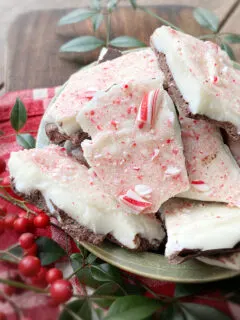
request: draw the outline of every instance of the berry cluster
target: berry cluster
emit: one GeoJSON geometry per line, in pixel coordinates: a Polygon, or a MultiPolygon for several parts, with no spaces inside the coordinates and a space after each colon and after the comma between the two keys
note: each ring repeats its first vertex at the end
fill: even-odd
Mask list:
{"type": "MultiPolygon", "coordinates": [[[[36,239],[34,232],[36,228],[47,228],[50,224],[50,217],[41,211],[36,215],[24,211],[17,215],[8,212],[7,207],[0,205],[0,235],[7,229],[11,229],[20,234],[19,239],[19,244],[23,250],[24,254],[18,265],[19,275],[18,282],[22,281],[22,277],[27,278],[27,282],[30,282],[34,287],[46,288],[46,293],[50,295],[51,299],[50,303],[53,305],[64,303],[72,297],[73,289],[70,281],[63,279],[63,275],[62,271],[56,268],[48,268],[41,266],[41,262],[37,255],[37,245],[35,241],[36,239]]],[[[16,287],[4,284],[3,289],[5,296],[11,296],[18,293],[19,291],[16,287]]],[[[4,172],[6,167],[5,161],[0,158],[0,174],[4,172]]],[[[0,311],[0,320],[6,319],[6,315],[0,311]]]]}

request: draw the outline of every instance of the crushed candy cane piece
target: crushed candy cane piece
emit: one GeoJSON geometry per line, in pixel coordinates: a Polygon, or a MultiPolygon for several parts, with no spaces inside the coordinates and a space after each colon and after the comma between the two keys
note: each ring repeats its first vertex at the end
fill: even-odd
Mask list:
{"type": "Polygon", "coordinates": [[[138,184],[140,185],[136,185],[134,189],[137,194],[145,198],[149,198],[152,192],[153,191],[151,187],[143,184],[138,184]]]}
{"type": "Polygon", "coordinates": [[[206,185],[204,181],[200,180],[195,180],[191,182],[191,183],[195,189],[201,192],[206,192],[210,190],[210,188],[207,184],[206,185]]]}
{"type": "Polygon", "coordinates": [[[97,91],[97,90],[93,88],[91,89],[90,89],[85,92],[84,93],[84,97],[90,100],[93,98],[97,91]]]}
{"type": "Polygon", "coordinates": [[[128,206],[133,212],[133,213],[138,214],[145,210],[147,208],[151,206],[152,204],[151,202],[147,201],[143,198],[138,195],[137,193],[130,189],[124,194],[119,196],[119,200],[124,204],[128,206]]]}
{"type": "Polygon", "coordinates": [[[138,127],[141,129],[142,128],[146,125],[147,125],[147,128],[150,128],[153,123],[156,110],[156,108],[157,98],[159,93],[159,89],[155,90],[153,90],[147,93],[143,98],[138,111],[137,118],[138,127]]]}
{"type": "Polygon", "coordinates": [[[153,155],[152,155],[151,159],[152,161],[159,155],[160,151],[160,149],[156,149],[158,148],[154,149],[153,155]]]}
{"type": "Polygon", "coordinates": [[[170,166],[168,166],[165,172],[166,175],[173,176],[178,175],[181,171],[182,170],[176,167],[170,166]]]}

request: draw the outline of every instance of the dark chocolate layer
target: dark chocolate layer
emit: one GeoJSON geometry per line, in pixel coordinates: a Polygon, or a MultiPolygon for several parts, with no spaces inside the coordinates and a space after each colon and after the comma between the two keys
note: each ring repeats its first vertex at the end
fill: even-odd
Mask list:
{"type": "Polygon", "coordinates": [[[224,255],[224,257],[226,257],[234,253],[240,252],[240,243],[239,243],[233,248],[225,248],[221,249],[207,250],[203,251],[200,249],[184,249],[178,252],[177,252],[169,257],[169,262],[173,264],[178,264],[183,262],[189,259],[200,257],[206,257],[217,258],[224,255]]]}
{"type": "MultiPolygon", "coordinates": [[[[120,246],[125,247],[121,243],[110,234],[104,235],[96,234],[92,231],[86,227],[81,225],[73,219],[69,217],[66,213],[58,208],[53,204],[55,211],[54,216],[60,216],[59,227],[63,230],[76,241],[83,241],[91,243],[95,245],[99,245],[106,239],[110,240],[110,241],[119,245],[120,246]]],[[[17,191],[15,187],[14,181],[12,178],[12,188],[14,192],[36,206],[41,208],[47,212],[49,211],[44,198],[41,193],[37,190],[33,191],[29,194],[24,194],[17,191]]],[[[156,239],[155,242],[151,243],[146,239],[141,237],[140,235],[136,235],[134,241],[136,244],[136,248],[129,250],[138,251],[156,250],[160,247],[160,242],[156,239]]]]}
{"type": "Polygon", "coordinates": [[[103,59],[100,59],[98,63],[99,63],[99,64],[104,62],[107,61],[113,60],[121,56],[122,56],[122,52],[120,50],[113,48],[109,47],[106,52],[102,58],[103,59]]]}

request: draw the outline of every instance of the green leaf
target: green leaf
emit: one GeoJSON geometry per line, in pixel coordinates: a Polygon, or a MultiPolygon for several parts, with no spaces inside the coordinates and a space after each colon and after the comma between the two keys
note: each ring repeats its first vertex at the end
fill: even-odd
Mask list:
{"type": "Polygon", "coordinates": [[[233,51],[231,47],[227,44],[223,42],[221,44],[222,51],[223,50],[227,53],[231,60],[235,60],[235,56],[233,51]]]}
{"type": "MultiPolygon", "coordinates": [[[[76,273],[76,275],[80,283],[82,283],[90,287],[94,288],[98,287],[101,283],[97,281],[93,278],[89,267],[85,267],[76,273]]],[[[74,271],[75,271],[83,266],[83,261],[84,263],[83,257],[81,253],[75,253],[77,254],[72,254],[70,257],[71,264],[74,271]]]]}
{"type": "Polygon", "coordinates": [[[104,319],[104,310],[97,308],[99,309],[95,309],[95,311],[98,316],[100,320],[104,319]]]}
{"type": "Polygon", "coordinates": [[[25,149],[30,149],[35,148],[36,142],[35,138],[30,134],[26,133],[27,134],[18,134],[16,135],[16,139],[17,143],[25,149]]]}
{"type": "Polygon", "coordinates": [[[50,264],[58,260],[64,256],[66,255],[66,254],[65,250],[58,245],[58,243],[51,239],[46,237],[39,237],[36,241],[36,243],[38,247],[38,257],[40,258],[41,262],[42,265],[45,266],[50,264]]]}
{"type": "Polygon", "coordinates": [[[83,21],[91,17],[96,14],[97,11],[96,10],[84,9],[77,9],[64,16],[58,21],[58,25],[63,25],[75,23],[83,21]]]}
{"type": "Polygon", "coordinates": [[[159,301],[142,296],[135,296],[131,295],[133,296],[126,296],[117,298],[113,304],[111,306],[105,319],[108,320],[141,320],[151,315],[158,309],[161,307],[161,302],[159,301]]]}
{"type": "MultiPolygon", "coordinates": [[[[22,248],[18,245],[15,247],[10,249],[9,252],[13,254],[15,256],[19,258],[22,258],[23,256],[23,252],[22,248]]],[[[6,253],[1,253],[3,254],[0,254],[1,259],[5,260],[3,261],[7,261],[11,262],[16,263],[16,259],[15,258],[11,256],[6,253]]]]}
{"type": "Polygon", "coordinates": [[[99,39],[94,36],[82,36],[69,41],[60,47],[60,52],[87,52],[103,46],[104,42],[100,39],[99,39]]]}
{"type": "Polygon", "coordinates": [[[81,253],[75,253],[71,255],[70,258],[71,263],[74,271],[75,271],[81,267],[83,266],[83,255],[82,257],[81,253]]]}
{"type": "Polygon", "coordinates": [[[89,299],[86,299],[83,304],[81,308],[78,312],[78,315],[82,318],[80,319],[87,320],[100,320],[100,318],[93,305],[89,299]]]}
{"type": "Polygon", "coordinates": [[[146,45],[144,43],[137,39],[132,37],[126,36],[120,36],[115,38],[110,41],[110,44],[115,47],[145,47],[146,45]]]}
{"type": "Polygon", "coordinates": [[[94,254],[90,253],[87,258],[86,261],[87,264],[91,264],[95,261],[96,261],[97,258],[94,254]]]}
{"type": "Polygon", "coordinates": [[[183,314],[184,314],[184,320],[211,320],[215,319],[220,320],[232,320],[227,315],[221,312],[214,308],[210,307],[206,305],[202,305],[194,303],[181,303],[179,305],[183,314]]]}
{"type": "Polygon", "coordinates": [[[213,13],[207,9],[199,7],[194,9],[193,14],[195,19],[200,25],[209,29],[213,31],[213,32],[217,32],[219,25],[219,20],[217,16],[213,13]]]}
{"type": "Polygon", "coordinates": [[[232,33],[228,34],[224,36],[224,40],[230,43],[240,43],[240,35],[238,34],[230,34],[232,33]]]}
{"type": "MultiPolygon", "coordinates": [[[[76,300],[72,302],[71,302],[66,305],[67,309],[71,310],[73,313],[77,314],[78,312],[81,308],[84,302],[84,300],[76,300]]],[[[59,320],[75,320],[71,315],[66,309],[63,309],[62,313],[60,315],[59,320]]]]}
{"type": "Polygon", "coordinates": [[[93,9],[100,10],[101,6],[101,0],[92,0],[91,2],[91,6],[93,9]]]}
{"type": "MultiPolygon", "coordinates": [[[[122,291],[118,289],[120,288],[119,287],[116,283],[112,282],[107,282],[98,287],[94,292],[92,296],[92,297],[97,296],[108,296],[113,295],[117,297],[117,296],[121,295],[122,291]]],[[[93,300],[96,304],[103,308],[107,308],[112,304],[114,300],[112,299],[108,299],[104,298],[100,300],[99,299],[93,300]]]]}
{"type": "Polygon", "coordinates": [[[161,312],[160,317],[161,320],[186,320],[183,313],[181,313],[181,311],[179,307],[178,307],[174,304],[170,304],[168,307],[161,312]]]}
{"type": "Polygon", "coordinates": [[[86,299],[83,304],[81,308],[78,312],[78,314],[82,319],[87,320],[92,320],[92,307],[89,300],[87,299],[86,299]]]}
{"type": "Polygon", "coordinates": [[[240,70],[240,64],[236,62],[233,62],[233,67],[236,69],[240,70]]]}
{"type": "Polygon", "coordinates": [[[25,107],[21,100],[18,97],[12,109],[10,117],[10,120],[12,128],[16,131],[19,131],[25,124],[27,120],[27,112],[25,107]]]}
{"type": "Polygon", "coordinates": [[[93,16],[92,16],[91,20],[92,18],[93,27],[94,31],[97,31],[101,24],[104,18],[104,17],[102,13],[99,13],[97,14],[93,16]]]}
{"type": "Polygon", "coordinates": [[[204,285],[200,284],[179,284],[181,283],[177,284],[176,283],[174,296],[179,298],[180,297],[188,296],[191,295],[196,294],[204,290],[204,285]]]}
{"type": "Polygon", "coordinates": [[[132,8],[136,9],[137,8],[137,4],[136,0],[129,0],[132,7],[132,8]]]}
{"type": "Polygon", "coordinates": [[[78,242],[75,242],[77,246],[80,251],[80,254],[84,257],[82,258],[86,258],[89,254],[89,251],[78,242]]]}
{"type": "Polygon", "coordinates": [[[122,281],[120,273],[118,269],[106,263],[107,264],[102,264],[98,266],[94,265],[91,266],[91,273],[94,279],[100,282],[104,282],[113,281],[117,283],[121,283],[122,285],[122,281]]]}
{"type": "Polygon", "coordinates": [[[99,267],[97,266],[91,266],[91,271],[92,275],[95,280],[103,282],[112,281],[113,279],[110,275],[99,267]]]}
{"type": "Polygon", "coordinates": [[[109,0],[107,4],[107,7],[110,12],[117,7],[118,0],[109,0]]]}

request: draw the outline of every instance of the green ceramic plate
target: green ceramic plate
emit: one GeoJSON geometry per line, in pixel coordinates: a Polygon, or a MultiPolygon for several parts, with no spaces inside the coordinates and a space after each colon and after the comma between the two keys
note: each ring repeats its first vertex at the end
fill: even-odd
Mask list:
{"type": "MultiPolygon", "coordinates": [[[[106,241],[104,244],[99,247],[85,243],[81,244],[91,252],[103,260],[124,270],[139,275],[158,280],[191,283],[197,283],[213,281],[230,278],[240,274],[240,272],[208,265],[196,260],[191,260],[179,265],[170,265],[165,257],[159,254],[151,253],[150,252],[140,253],[131,252],[106,241]]],[[[40,148],[50,144],[44,130],[45,125],[44,116],[39,127],[37,142],[37,147],[40,148]]],[[[57,95],[61,92],[64,86],[59,91],[55,98],[53,98],[52,102],[56,99],[57,95]]]]}

